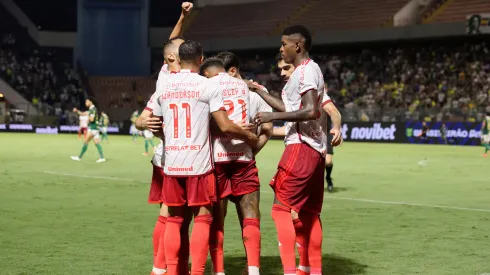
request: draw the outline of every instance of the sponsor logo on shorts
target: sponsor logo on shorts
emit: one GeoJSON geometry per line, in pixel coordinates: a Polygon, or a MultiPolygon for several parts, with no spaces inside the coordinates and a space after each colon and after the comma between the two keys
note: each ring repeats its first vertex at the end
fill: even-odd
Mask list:
{"type": "Polygon", "coordinates": [[[222,158],[223,157],[241,157],[245,155],[246,154],[242,151],[243,152],[219,152],[217,153],[218,157],[222,158]]]}
{"type": "Polygon", "coordinates": [[[193,166],[187,167],[175,167],[169,166],[167,167],[168,171],[175,172],[190,172],[194,171],[194,167],[193,166]]]}

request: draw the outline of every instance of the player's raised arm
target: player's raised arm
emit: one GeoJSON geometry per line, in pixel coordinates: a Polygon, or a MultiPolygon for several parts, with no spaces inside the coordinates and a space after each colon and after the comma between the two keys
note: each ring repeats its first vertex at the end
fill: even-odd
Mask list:
{"type": "Polygon", "coordinates": [[[304,121],[313,120],[317,119],[317,115],[318,111],[317,102],[318,94],[315,89],[311,89],[303,94],[301,102],[303,107],[295,111],[289,112],[263,112],[259,113],[255,116],[254,121],[260,125],[261,124],[273,121],[274,120],[281,120],[291,122],[297,122],[304,121]]]}
{"type": "Polygon", "coordinates": [[[193,3],[189,2],[183,2],[182,5],[182,11],[179,19],[171,33],[169,37],[169,39],[173,39],[171,38],[182,36],[184,31],[183,32],[183,27],[185,20],[187,16],[191,11],[193,7],[193,3]]]}
{"type": "Polygon", "coordinates": [[[257,93],[266,103],[274,109],[280,112],[284,112],[285,110],[285,106],[283,101],[269,94],[265,88],[257,83],[250,80],[246,80],[246,82],[250,91],[257,93]]]}

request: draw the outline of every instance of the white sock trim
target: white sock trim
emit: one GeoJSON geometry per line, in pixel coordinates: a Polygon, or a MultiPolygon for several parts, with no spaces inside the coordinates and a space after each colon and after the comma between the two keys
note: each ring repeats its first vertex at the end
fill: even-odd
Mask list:
{"type": "Polygon", "coordinates": [[[248,266],[248,275],[260,275],[260,272],[259,267],[255,266],[248,266]]]}
{"type": "Polygon", "coordinates": [[[152,272],[158,275],[164,274],[167,270],[166,269],[162,269],[154,267],[153,266],[152,272]]]}
{"type": "Polygon", "coordinates": [[[310,266],[301,266],[301,265],[297,268],[300,270],[305,272],[310,273],[310,266]]]}

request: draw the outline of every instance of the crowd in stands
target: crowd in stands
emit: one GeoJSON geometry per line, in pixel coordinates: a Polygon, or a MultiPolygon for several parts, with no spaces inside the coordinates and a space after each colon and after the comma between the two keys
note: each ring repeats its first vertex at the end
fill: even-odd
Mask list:
{"type": "MultiPolygon", "coordinates": [[[[79,106],[84,99],[84,91],[81,87],[79,75],[70,64],[72,63],[69,57],[64,56],[56,49],[52,49],[40,47],[29,37],[25,29],[21,28],[6,10],[1,7],[0,12],[0,78],[7,82],[10,86],[20,93],[44,114],[49,115],[63,116],[74,106],[79,106]]],[[[15,106],[18,108],[23,108],[27,106],[15,106]]]]}
{"type": "Polygon", "coordinates": [[[52,115],[61,115],[61,113],[74,106],[78,106],[84,96],[83,91],[80,87],[78,74],[69,65],[64,63],[60,66],[55,66],[55,57],[54,52],[41,49],[35,49],[31,51],[23,51],[19,46],[14,35],[10,33],[4,36],[1,42],[0,49],[0,76],[4,80],[12,87],[33,103],[42,113],[52,115]]]}
{"type": "MultiPolygon", "coordinates": [[[[489,45],[482,40],[461,42],[457,41],[407,43],[403,46],[397,45],[374,45],[367,48],[351,47],[321,47],[312,50],[313,58],[321,67],[331,96],[342,111],[344,120],[385,121],[405,120],[448,121],[480,121],[490,109],[490,64],[489,45]]],[[[247,77],[257,79],[263,84],[269,87],[272,93],[279,96],[282,85],[274,60],[263,61],[258,55],[256,58],[244,60],[244,70],[247,77]]]]}

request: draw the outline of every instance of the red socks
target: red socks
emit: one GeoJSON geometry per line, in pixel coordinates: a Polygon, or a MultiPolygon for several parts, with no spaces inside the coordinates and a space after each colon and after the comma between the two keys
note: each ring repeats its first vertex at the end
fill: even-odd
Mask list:
{"type": "MultiPolygon", "coordinates": [[[[166,258],[167,270],[168,275],[178,275],[179,252],[181,245],[181,234],[180,230],[184,219],[181,217],[168,217],[166,227],[164,235],[165,245],[165,254],[166,258]]],[[[155,266],[159,268],[159,266],[155,266]]]]}
{"type": "Polygon", "coordinates": [[[211,227],[210,236],[210,252],[213,268],[213,272],[216,273],[220,272],[224,273],[224,251],[223,247],[224,237],[224,230],[223,225],[218,219],[214,219],[211,227]]]}
{"type": "Polygon", "coordinates": [[[260,223],[259,219],[245,218],[243,221],[243,228],[242,232],[243,240],[246,251],[247,256],[248,266],[260,267],[260,258],[261,240],[260,227],[260,223]]]}
{"type": "Polygon", "coordinates": [[[294,219],[293,222],[295,228],[296,236],[296,243],[299,256],[299,265],[298,269],[304,272],[308,273],[310,272],[309,255],[308,251],[309,241],[309,234],[308,229],[311,227],[307,226],[312,223],[308,221],[303,221],[300,219],[294,219]],[[306,223],[306,225],[302,223],[306,223]]]}
{"type": "Polygon", "coordinates": [[[290,210],[288,207],[275,204],[274,203],[271,214],[276,226],[277,233],[279,242],[279,249],[285,275],[290,275],[288,274],[296,275],[296,264],[295,245],[295,241],[296,237],[295,230],[291,216],[290,210]]]}
{"type": "MultiPolygon", "coordinates": [[[[164,235],[166,224],[167,218],[163,216],[159,216],[156,223],[153,234],[153,248],[154,262],[155,264],[156,260],[159,249],[161,249],[162,253],[161,253],[160,257],[162,257],[161,262],[165,263],[165,254],[163,249],[164,247],[164,235]]],[[[163,268],[167,265],[163,264],[165,265],[163,268]]]]}
{"type": "Polygon", "coordinates": [[[309,259],[311,267],[310,274],[313,275],[322,275],[322,239],[323,241],[322,232],[322,226],[319,215],[314,215],[312,218],[312,224],[310,233],[309,248],[309,259]]]}
{"type": "MultiPolygon", "coordinates": [[[[206,262],[209,249],[209,242],[210,228],[213,220],[212,215],[200,215],[194,218],[194,226],[192,232],[190,244],[190,253],[192,261],[191,268],[191,275],[204,275],[205,267],[206,262]]],[[[175,275],[169,272],[168,272],[168,275],[175,275]]],[[[169,226],[167,224],[167,231],[169,230],[169,226]]],[[[167,254],[167,261],[169,261],[169,257],[167,254]]]]}

